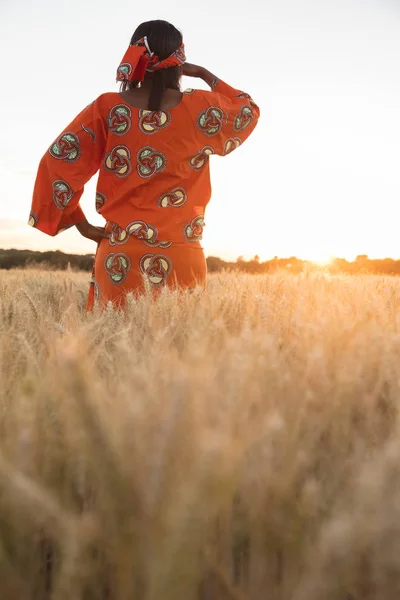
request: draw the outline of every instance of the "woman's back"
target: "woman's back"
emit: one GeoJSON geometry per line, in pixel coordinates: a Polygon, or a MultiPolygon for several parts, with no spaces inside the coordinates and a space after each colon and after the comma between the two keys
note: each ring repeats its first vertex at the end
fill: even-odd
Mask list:
{"type": "MultiPolygon", "coordinates": [[[[205,282],[205,259],[199,242],[202,238],[205,210],[211,195],[209,160],[213,154],[227,155],[243,143],[255,127],[260,111],[248,95],[218,80],[204,69],[188,64],[186,74],[201,77],[212,86],[212,91],[190,89],[182,93],[178,89],[162,88],[157,92],[157,73],[138,88],[103,94],[82,111],[50,147],[41,162],[35,187],[30,224],[53,236],[85,218],[78,204],[85,184],[99,169],[95,208],[107,220],[106,231],[108,238],[102,240],[98,247],[92,291],[103,303],[109,300],[120,302],[127,291],[140,291],[143,287],[143,274],[154,288],[165,284],[189,287],[205,282]],[[149,110],[155,103],[159,110],[149,110]]],[[[145,38],[128,50],[127,55],[131,62],[123,61],[118,69],[124,77],[129,72],[133,78],[140,75],[140,62],[149,45],[145,38]]],[[[166,65],[184,60],[184,54],[179,49],[165,61],[166,65]]],[[[145,59],[147,63],[151,57],[155,68],[163,64],[147,52],[145,59]]]]}
{"type": "Polygon", "coordinates": [[[58,214],[59,222],[42,223],[40,218],[35,226],[46,228],[46,233],[55,234],[63,225],[63,219],[73,211],[74,205],[66,190],[79,190],[91,175],[99,169],[96,202],[97,211],[106,219],[123,229],[134,220],[140,220],[156,226],[160,236],[169,242],[180,243],[185,241],[184,226],[199,215],[203,216],[211,194],[209,174],[209,157],[214,154],[225,155],[236,149],[249,136],[257,121],[259,110],[240,92],[219,81],[214,92],[191,89],[182,94],[166,94],[166,104],[176,103],[174,107],[160,111],[151,111],[134,106],[140,104],[140,96],[131,92],[103,94],[92,104],[82,111],[54,143],[43,159],[45,166],[37,183],[37,193],[50,185],[49,178],[58,182],[53,194],[61,207],[65,203],[64,211],[58,214]],[[180,208],[171,213],[170,208],[180,208]]]}
{"type": "MultiPolygon", "coordinates": [[[[121,91],[120,95],[123,101],[135,108],[149,110],[149,101],[151,93],[151,90],[149,86],[141,86],[143,87],[121,91]]],[[[166,89],[161,100],[160,109],[161,111],[173,109],[181,102],[183,95],[181,91],[173,89],[166,89]]]]}

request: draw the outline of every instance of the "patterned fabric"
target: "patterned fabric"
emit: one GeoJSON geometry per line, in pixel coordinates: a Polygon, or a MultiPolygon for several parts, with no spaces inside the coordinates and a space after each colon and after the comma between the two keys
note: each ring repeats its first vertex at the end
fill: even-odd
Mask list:
{"type": "Polygon", "coordinates": [[[209,169],[212,155],[226,156],[241,146],[255,128],[260,111],[250,96],[218,80],[213,91],[189,90],[183,94],[181,103],[168,111],[149,111],[129,106],[117,92],[103,94],[83,110],[52,144],[41,160],[35,185],[29,225],[53,236],[85,219],[79,203],[86,182],[99,170],[95,202],[97,212],[105,218],[110,237],[101,241],[97,251],[88,304],[89,310],[97,300],[104,305],[109,301],[122,303],[126,292],[141,293],[149,289],[159,291],[165,285],[191,288],[205,283],[206,269],[201,243],[205,220],[205,211],[211,195],[209,169]]]}
{"type": "MultiPolygon", "coordinates": [[[[117,307],[123,307],[126,301],[126,295],[130,293],[135,297],[145,293],[159,294],[164,287],[193,290],[197,287],[205,288],[207,267],[203,250],[198,242],[193,242],[182,249],[181,245],[173,244],[168,247],[146,244],[141,235],[129,235],[113,223],[107,222],[106,230],[114,233],[109,240],[105,239],[98,246],[89,292],[88,309],[91,310],[98,302],[105,306],[109,300],[117,307]]],[[[144,233],[145,227],[140,231],[144,233]]]]}
{"type": "Polygon", "coordinates": [[[129,46],[117,70],[117,81],[123,82],[138,81],[143,82],[146,72],[154,72],[158,70],[176,66],[181,66],[186,62],[185,49],[183,43],[172,55],[161,61],[157,55],[153,53],[149,47],[146,36],[133,45],[129,46]]]}

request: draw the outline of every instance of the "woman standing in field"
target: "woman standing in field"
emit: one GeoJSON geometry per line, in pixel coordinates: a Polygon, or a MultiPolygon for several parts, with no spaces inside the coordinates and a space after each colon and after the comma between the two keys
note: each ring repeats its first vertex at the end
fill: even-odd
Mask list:
{"type": "Polygon", "coordinates": [[[201,243],[205,209],[211,197],[209,158],[214,154],[225,156],[240,146],[255,128],[259,115],[259,109],[249,95],[232,88],[202,67],[186,63],[182,35],[174,26],[164,21],[150,21],[139,26],[133,35],[130,45],[117,71],[117,81],[121,82],[121,93],[104,93],[82,111],[54,142],[41,160],[35,186],[29,224],[52,236],[74,225],[83,236],[98,243],[88,303],[89,311],[97,301],[104,305],[110,301],[122,307],[127,292],[142,293],[147,286],[157,289],[166,286],[189,289],[206,284],[206,263],[201,243]],[[100,169],[96,197],[96,209],[107,221],[105,229],[88,223],[79,203],[85,183],[100,169]],[[189,89],[182,93],[179,88],[182,75],[200,78],[210,86],[211,91],[189,89]]]}

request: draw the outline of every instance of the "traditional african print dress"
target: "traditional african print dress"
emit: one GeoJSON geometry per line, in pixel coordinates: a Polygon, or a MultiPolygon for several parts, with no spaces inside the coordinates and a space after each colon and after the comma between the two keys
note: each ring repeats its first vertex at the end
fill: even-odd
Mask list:
{"type": "Polygon", "coordinates": [[[211,195],[209,160],[212,154],[225,156],[240,146],[255,128],[260,110],[249,96],[220,81],[212,91],[187,89],[180,104],[173,109],[155,112],[135,108],[123,101],[119,93],[105,93],[84,109],[54,142],[41,160],[36,181],[29,224],[53,236],[85,219],[79,203],[86,182],[99,170],[96,198],[96,209],[107,221],[106,230],[111,236],[101,241],[97,249],[88,303],[89,310],[97,300],[104,305],[110,301],[120,306],[128,292],[141,293],[147,289],[159,289],[165,286],[188,288],[206,285],[206,263],[201,244],[205,211],[211,195]]]}

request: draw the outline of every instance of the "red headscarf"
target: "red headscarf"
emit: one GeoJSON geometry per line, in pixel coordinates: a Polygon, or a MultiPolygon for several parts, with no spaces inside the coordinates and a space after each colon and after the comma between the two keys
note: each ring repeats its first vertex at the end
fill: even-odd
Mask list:
{"type": "Polygon", "coordinates": [[[147,37],[139,39],[134,45],[129,46],[117,70],[117,81],[123,82],[136,81],[144,81],[146,72],[153,72],[158,70],[175,66],[180,66],[186,62],[184,43],[172,54],[162,61],[151,51],[148,44],[147,37]]]}

